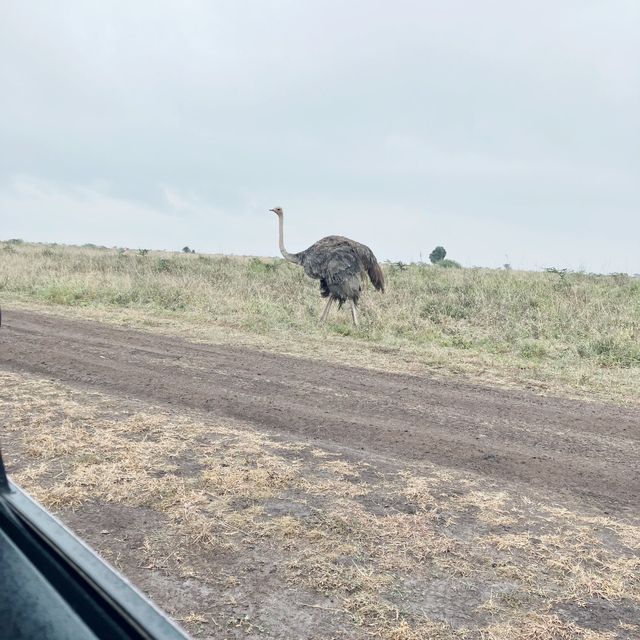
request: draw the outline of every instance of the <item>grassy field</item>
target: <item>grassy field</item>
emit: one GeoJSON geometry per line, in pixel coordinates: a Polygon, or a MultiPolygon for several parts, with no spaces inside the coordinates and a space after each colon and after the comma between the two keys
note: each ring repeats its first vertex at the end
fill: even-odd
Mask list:
{"type": "Polygon", "coordinates": [[[322,306],[317,283],[308,279],[300,268],[280,260],[32,244],[6,240],[0,244],[0,300],[4,306],[19,305],[178,334],[194,340],[240,343],[296,355],[327,359],[391,371],[457,374],[490,384],[516,385],[544,393],[556,393],[626,402],[640,401],[640,279],[621,274],[607,276],[578,273],[550,272],[541,273],[479,269],[446,269],[429,265],[384,265],[388,291],[382,296],[368,286],[361,301],[361,329],[352,328],[347,309],[333,313],[325,326],[317,322],[322,306]]]}

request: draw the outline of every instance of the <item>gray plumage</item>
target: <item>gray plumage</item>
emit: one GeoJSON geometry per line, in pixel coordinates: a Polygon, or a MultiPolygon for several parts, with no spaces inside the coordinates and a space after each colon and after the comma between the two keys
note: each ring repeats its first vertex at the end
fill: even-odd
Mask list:
{"type": "Polygon", "coordinates": [[[308,276],[320,281],[320,290],[322,297],[329,298],[321,319],[325,320],[333,300],[337,300],[340,308],[347,300],[350,302],[354,324],[358,324],[356,308],[361,294],[363,278],[368,276],[376,290],[384,292],[384,275],[371,249],[367,246],[342,236],[328,236],[318,241],[302,252],[291,254],[285,250],[283,240],[283,212],[280,207],[271,210],[277,214],[279,219],[279,237],[281,254],[289,261],[302,266],[308,276]]]}
{"type": "Polygon", "coordinates": [[[341,236],[328,236],[320,240],[304,251],[294,254],[297,263],[302,265],[307,275],[312,278],[320,280],[321,297],[332,297],[339,302],[339,307],[349,299],[357,304],[360,296],[363,277],[367,274],[377,290],[384,291],[384,276],[372,251],[365,245],[341,236]]]}

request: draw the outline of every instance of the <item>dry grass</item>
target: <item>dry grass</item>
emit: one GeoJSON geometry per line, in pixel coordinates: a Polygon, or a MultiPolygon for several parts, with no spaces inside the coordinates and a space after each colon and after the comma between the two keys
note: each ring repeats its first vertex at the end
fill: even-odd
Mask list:
{"type": "Polygon", "coordinates": [[[352,329],[346,312],[334,313],[331,323],[321,327],[317,320],[321,304],[316,283],[307,279],[302,270],[283,261],[153,252],[147,254],[131,251],[6,243],[0,243],[0,290],[3,304],[44,307],[52,311],[183,335],[198,340],[241,343],[301,356],[326,359],[392,371],[460,373],[486,382],[527,387],[542,393],[562,393],[637,403],[640,397],[640,280],[625,275],[601,276],[584,274],[537,273],[475,269],[444,269],[428,265],[384,266],[388,292],[382,297],[369,288],[362,300],[362,329],[352,329]]]}
{"type": "MultiPolygon", "coordinates": [[[[191,601],[181,607],[156,596],[198,636],[218,627],[240,633],[261,633],[269,614],[250,601],[260,575],[234,575],[238,563],[255,563],[257,558],[273,561],[279,585],[298,593],[299,608],[342,620],[351,638],[368,636],[396,640],[423,638],[505,640],[602,640],[637,637],[640,602],[640,525],[615,518],[586,514],[545,502],[543,495],[523,493],[520,487],[496,487],[480,478],[428,464],[393,467],[381,460],[364,461],[299,442],[282,442],[237,424],[213,422],[198,415],[178,416],[106,396],[81,392],[24,374],[0,373],[0,411],[8,428],[3,438],[12,444],[7,451],[14,479],[50,509],[62,514],[98,503],[159,514],[167,523],[166,528],[145,530],[136,561],[140,570],[201,580],[209,590],[210,611],[197,610],[191,601]],[[606,603],[615,612],[592,627],[583,614],[606,603]],[[225,615],[225,602],[245,602],[254,617],[225,615]],[[212,566],[202,564],[202,557],[213,557],[212,566]]],[[[99,549],[110,558],[112,539],[98,536],[99,549]]]]}

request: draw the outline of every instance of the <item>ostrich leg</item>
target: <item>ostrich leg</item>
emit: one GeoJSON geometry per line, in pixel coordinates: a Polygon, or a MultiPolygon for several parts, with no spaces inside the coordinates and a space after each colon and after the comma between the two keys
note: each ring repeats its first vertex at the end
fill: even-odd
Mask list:
{"type": "Polygon", "coordinates": [[[354,301],[350,299],[351,310],[353,322],[356,327],[359,327],[357,309],[356,305],[354,301]]]}
{"type": "Polygon", "coordinates": [[[330,308],[332,304],[333,300],[333,298],[329,297],[329,298],[326,305],[324,310],[321,316],[321,322],[325,322],[328,316],[330,308]]]}

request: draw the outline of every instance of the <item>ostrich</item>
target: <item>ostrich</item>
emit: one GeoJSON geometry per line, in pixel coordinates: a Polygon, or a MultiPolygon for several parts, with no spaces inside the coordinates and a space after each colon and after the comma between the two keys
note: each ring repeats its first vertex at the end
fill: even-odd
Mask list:
{"type": "Polygon", "coordinates": [[[321,239],[302,252],[291,254],[285,250],[283,238],[283,210],[279,207],[271,209],[279,218],[279,244],[280,252],[286,260],[302,266],[309,277],[320,280],[321,297],[329,298],[321,316],[321,322],[325,322],[334,299],[338,301],[338,309],[349,299],[354,326],[358,326],[357,304],[360,296],[362,280],[367,273],[376,290],[384,292],[384,275],[373,253],[369,247],[342,236],[328,236],[321,239]]]}

